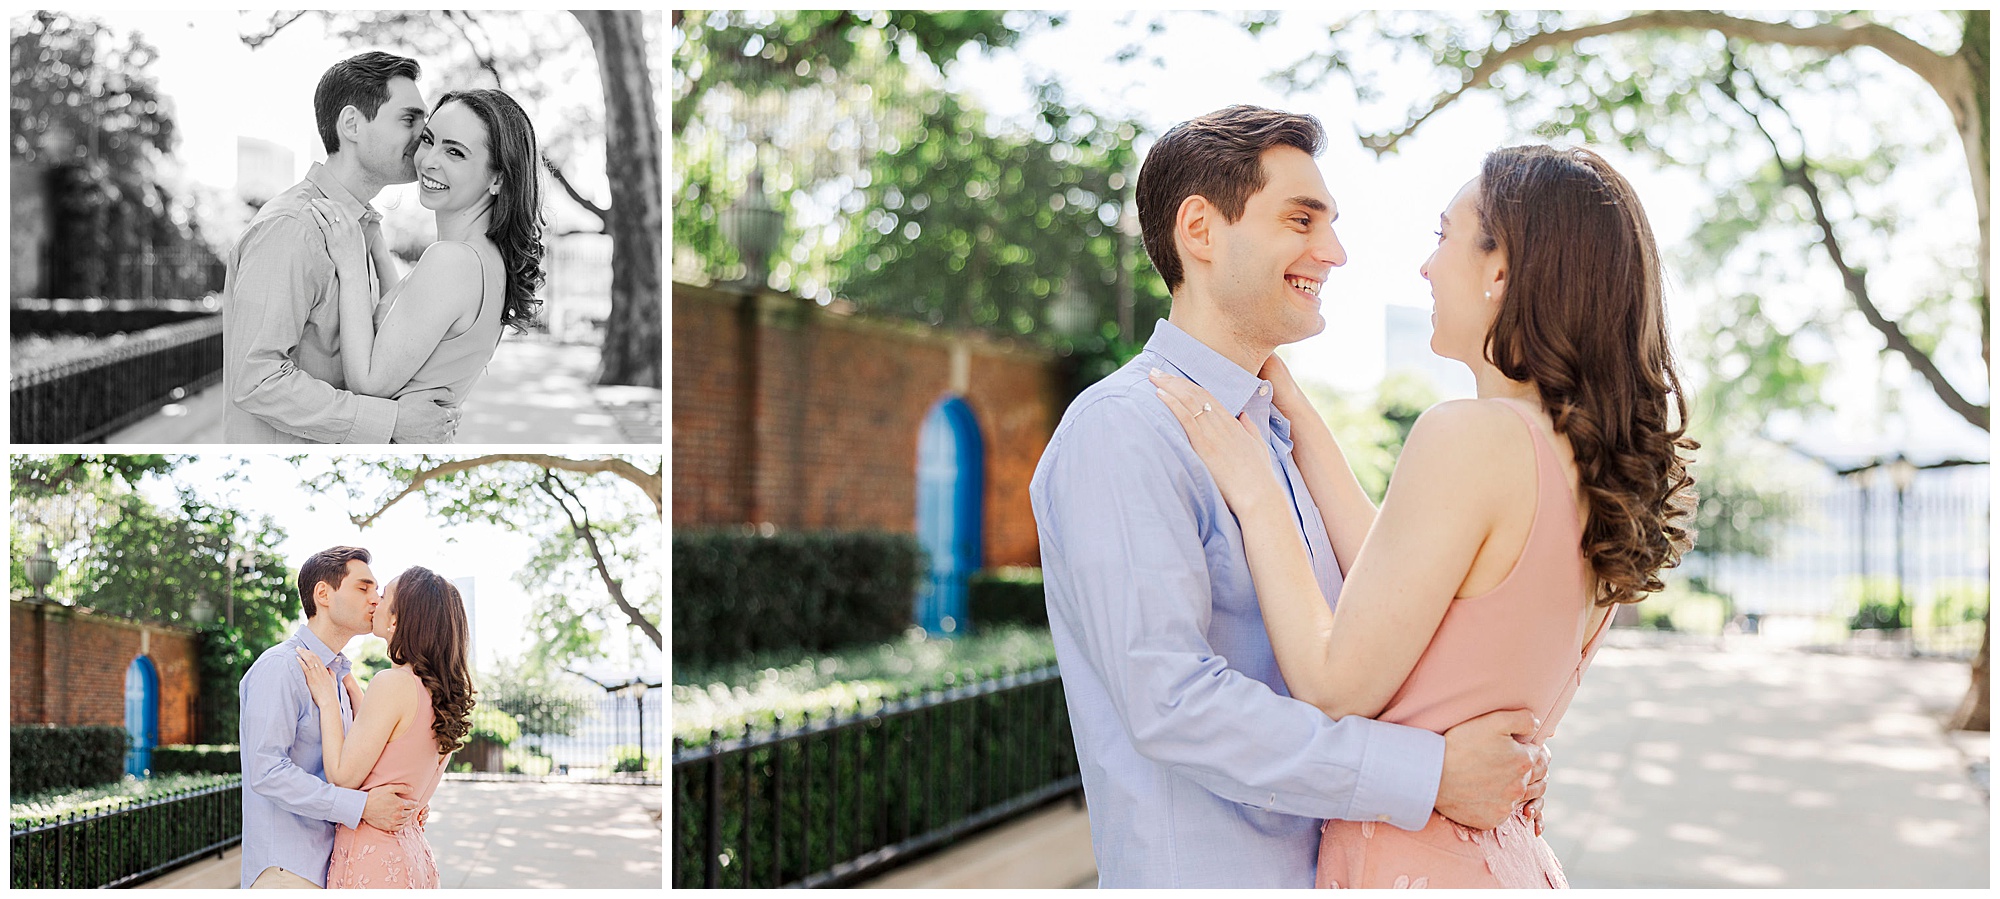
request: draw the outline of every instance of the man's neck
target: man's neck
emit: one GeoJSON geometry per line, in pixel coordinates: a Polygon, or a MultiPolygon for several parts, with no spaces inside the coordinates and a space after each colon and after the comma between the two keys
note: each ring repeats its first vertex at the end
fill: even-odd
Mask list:
{"type": "Polygon", "coordinates": [[[376,180],[367,174],[353,154],[342,152],[331,155],[325,164],[325,169],[332,178],[349,192],[356,200],[365,205],[371,203],[374,198],[386,186],[386,182],[376,180]]]}
{"type": "Polygon", "coordinates": [[[1172,298],[1168,321],[1189,335],[1254,375],[1259,375],[1264,364],[1275,350],[1275,346],[1253,343],[1245,339],[1225,316],[1220,313],[1213,302],[1197,295],[1191,286],[1184,281],[1182,292],[1172,298]]]}
{"type": "Polygon", "coordinates": [[[358,632],[346,629],[333,622],[330,614],[317,616],[307,620],[307,627],[311,632],[336,653],[340,653],[358,632]]]}

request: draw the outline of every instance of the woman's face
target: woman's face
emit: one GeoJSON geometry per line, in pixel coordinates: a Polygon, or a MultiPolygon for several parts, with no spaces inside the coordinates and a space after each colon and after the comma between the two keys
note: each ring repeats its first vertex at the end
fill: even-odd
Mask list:
{"type": "Polygon", "coordinates": [[[394,631],[396,619],[396,596],[399,578],[390,581],[383,589],[382,595],[375,609],[372,625],[372,635],[386,639],[390,638],[394,631]]]}
{"type": "Polygon", "coordinates": [[[1482,188],[1477,177],[1463,186],[1441,217],[1437,247],[1420,269],[1423,277],[1430,282],[1433,301],[1431,348],[1437,354],[1473,365],[1484,356],[1486,338],[1497,313],[1505,285],[1505,260],[1502,252],[1481,250],[1478,208],[1482,188]]]}
{"type": "Polygon", "coordinates": [[[443,211],[466,209],[491,200],[499,191],[499,176],[490,154],[488,134],[483,121],[464,103],[453,101],[445,104],[429,119],[420,140],[415,159],[421,203],[428,209],[443,211]]]}

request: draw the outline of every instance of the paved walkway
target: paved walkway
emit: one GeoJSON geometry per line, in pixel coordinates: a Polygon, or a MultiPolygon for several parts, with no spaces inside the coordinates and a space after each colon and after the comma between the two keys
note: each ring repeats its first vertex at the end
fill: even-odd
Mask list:
{"type": "MultiPolygon", "coordinates": [[[[1546,836],[1576,888],[1986,888],[1990,878],[1989,736],[1942,731],[1941,722],[1960,699],[1968,676],[1966,663],[1835,655],[1759,648],[1754,641],[1735,640],[1726,648],[1609,644],[1600,654],[1554,740],[1546,836]]],[[[1088,843],[1087,816],[1072,805],[1061,804],[877,879],[868,885],[888,887],[1095,886],[1094,865],[1074,848],[1088,843]]]]}
{"type": "MultiPolygon", "coordinates": [[[[663,885],[661,814],[664,792],[660,786],[520,783],[446,780],[434,796],[427,835],[437,859],[443,888],[487,888],[656,889],[663,885]]],[[[145,888],[234,888],[240,883],[240,850],[232,849],[224,859],[200,862],[144,884],[145,888]]]]}
{"type": "MultiPolygon", "coordinates": [[[[595,346],[554,344],[520,336],[505,338],[465,406],[456,440],[457,444],[634,444],[658,446],[662,443],[662,390],[654,388],[592,385],[600,351],[595,346]]],[[[107,443],[144,444],[222,444],[223,395],[220,385],[200,392],[108,437],[107,443]]]]}

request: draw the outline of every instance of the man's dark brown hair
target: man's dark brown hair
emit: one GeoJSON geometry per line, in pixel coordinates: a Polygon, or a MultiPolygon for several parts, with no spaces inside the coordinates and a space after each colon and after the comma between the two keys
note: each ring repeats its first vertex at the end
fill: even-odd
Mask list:
{"type": "Polygon", "coordinates": [[[373,120],[388,97],[388,81],[398,76],[416,81],[422,71],[415,60],[379,51],[368,51],[338,62],[324,72],[316,87],[314,97],[315,119],[325,151],[330,155],[341,151],[336,129],[339,113],[347,106],[355,106],[369,121],[373,120]]]}
{"type": "Polygon", "coordinates": [[[1316,158],[1324,143],[1324,128],[1315,117],[1238,104],[1174,126],[1150,149],[1138,177],[1136,196],[1144,246],[1171,294],[1185,278],[1173,235],[1178,210],[1188,197],[1199,195],[1216,205],[1229,223],[1240,219],[1249,198],[1268,183],[1260,155],[1276,146],[1293,146],[1316,158]]]}
{"type": "Polygon", "coordinates": [[[298,588],[305,616],[310,619],[316,615],[317,611],[314,595],[316,585],[323,582],[328,584],[332,590],[338,590],[343,582],[348,570],[348,562],[357,560],[367,564],[372,560],[369,552],[363,548],[344,546],[336,546],[314,554],[301,567],[298,578],[298,588]]]}

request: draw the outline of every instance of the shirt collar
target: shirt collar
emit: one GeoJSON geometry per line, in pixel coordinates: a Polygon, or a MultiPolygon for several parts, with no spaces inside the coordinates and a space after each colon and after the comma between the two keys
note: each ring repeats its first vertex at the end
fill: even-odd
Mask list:
{"type": "Polygon", "coordinates": [[[301,626],[295,635],[303,645],[315,654],[330,670],[341,671],[347,666],[348,661],[344,655],[332,649],[311,630],[309,626],[301,626]]]}
{"type": "Polygon", "coordinates": [[[1190,380],[1204,388],[1219,401],[1232,419],[1241,415],[1263,381],[1234,362],[1163,318],[1159,321],[1145,348],[1157,354],[1190,380]]]}
{"type": "Polygon", "coordinates": [[[305,178],[317,187],[328,198],[333,200],[358,217],[364,212],[373,212],[373,207],[356,197],[329,172],[323,163],[312,163],[305,178]]]}

